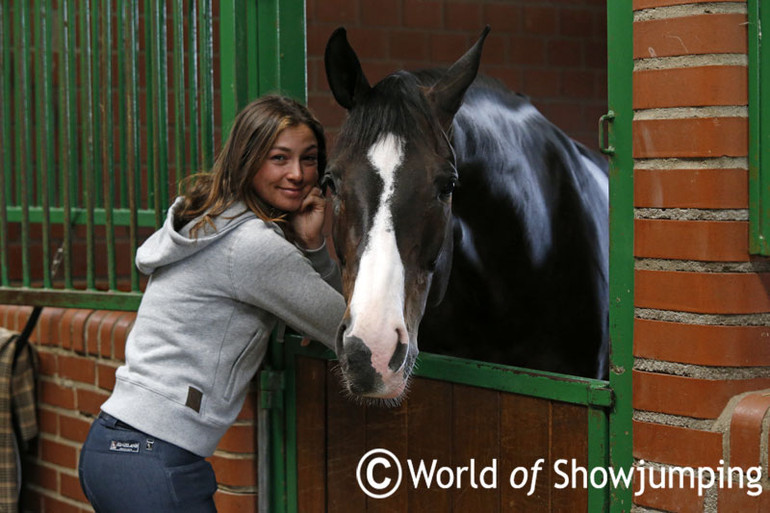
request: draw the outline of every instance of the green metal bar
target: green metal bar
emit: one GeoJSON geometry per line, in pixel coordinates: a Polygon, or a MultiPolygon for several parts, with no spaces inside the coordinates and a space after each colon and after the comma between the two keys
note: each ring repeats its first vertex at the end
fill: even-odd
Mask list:
{"type": "Polygon", "coordinates": [[[90,111],[93,118],[92,133],[93,154],[91,158],[92,164],[91,176],[89,178],[93,187],[91,191],[92,202],[94,206],[103,204],[102,163],[99,152],[102,147],[102,133],[101,126],[103,122],[102,118],[104,110],[104,104],[100,105],[101,95],[101,87],[103,72],[100,68],[101,53],[100,36],[100,18],[105,15],[99,8],[99,0],[91,0],[83,4],[88,6],[90,20],[89,49],[91,56],[90,70],[91,78],[91,100],[90,111]]]}
{"type": "Polygon", "coordinates": [[[159,66],[160,74],[158,82],[159,92],[159,116],[158,139],[159,143],[158,162],[158,167],[161,178],[158,190],[160,197],[156,211],[157,228],[161,226],[166,211],[170,205],[168,151],[169,144],[168,131],[168,72],[167,57],[168,41],[167,26],[168,18],[165,2],[161,2],[159,13],[159,66]]]}
{"type": "Polygon", "coordinates": [[[110,291],[117,289],[117,279],[115,245],[114,214],[114,204],[115,198],[113,170],[114,166],[113,123],[113,99],[112,88],[113,84],[112,65],[113,56],[112,51],[112,0],[102,0],[101,5],[103,24],[103,29],[101,33],[101,45],[104,49],[103,60],[101,67],[105,86],[102,101],[103,110],[102,163],[102,181],[104,201],[104,222],[106,242],[108,283],[110,291]]]}
{"type": "Polygon", "coordinates": [[[307,102],[306,67],[307,58],[306,53],[305,1],[279,0],[279,25],[278,38],[280,51],[278,57],[280,69],[280,88],[282,92],[289,95],[302,102],[307,102]]]}
{"type": "MultiPolygon", "coordinates": [[[[284,437],[285,441],[285,484],[286,496],[294,500],[286,500],[285,509],[286,513],[298,513],[297,497],[299,493],[297,471],[298,466],[297,425],[296,387],[297,381],[297,372],[296,365],[298,353],[297,349],[301,347],[297,342],[297,338],[291,337],[286,345],[285,370],[285,393],[284,408],[286,421],[284,437]]],[[[325,356],[330,356],[332,351],[324,352],[325,356]]]]}
{"type": "MultiPolygon", "coordinates": [[[[113,209],[111,213],[114,226],[130,226],[134,221],[137,227],[155,227],[155,214],[153,210],[144,210],[134,211],[127,209],[113,209]]],[[[57,224],[71,223],[72,226],[85,225],[86,208],[72,208],[68,210],[58,207],[50,207],[49,216],[51,222],[57,224]]],[[[42,223],[45,215],[43,207],[31,207],[28,211],[30,223],[42,223]]],[[[7,207],[7,217],[9,222],[20,222],[23,212],[22,207],[7,207]]],[[[93,211],[95,225],[106,225],[108,214],[105,209],[98,208],[93,211]]]]}
{"type": "Polygon", "coordinates": [[[770,93],[770,53],[761,42],[761,27],[770,27],[770,13],[759,0],[748,0],[748,36],[749,140],[749,248],[751,253],[770,256],[770,118],[770,102],[766,99],[770,93]]]}
{"type": "Polygon", "coordinates": [[[37,289],[0,287],[0,296],[4,304],[17,305],[43,305],[53,307],[135,311],[138,307],[141,300],[141,294],[137,292],[130,293],[126,292],[103,292],[67,289],[37,289]]]}
{"type": "Polygon", "coordinates": [[[49,177],[54,177],[54,158],[52,101],[52,87],[50,73],[52,66],[51,50],[49,42],[49,3],[45,1],[40,3],[37,21],[37,33],[38,37],[36,62],[37,66],[36,90],[38,98],[37,109],[37,120],[40,126],[36,127],[37,137],[38,160],[37,165],[39,188],[39,200],[42,211],[42,259],[43,283],[44,287],[51,287],[50,225],[49,216],[51,193],[53,188],[49,182],[49,177]]]}
{"type": "Polygon", "coordinates": [[[2,130],[0,134],[0,175],[0,285],[7,286],[9,282],[8,227],[8,221],[6,207],[11,196],[11,180],[9,174],[12,168],[13,156],[13,145],[11,141],[11,135],[12,100],[10,96],[11,86],[10,29],[9,6],[0,1],[0,114],[2,130]]]}
{"type": "Polygon", "coordinates": [[[231,124],[237,113],[247,104],[249,99],[247,86],[248,74],[248,67],[243,64],[243,56],[247,54],[247,11],[245,2],[235,0],[220,3],[220,67],[222,118],[222,133],[229,133],[231,124]]]}
{"type": "Polygon", "coordinates": [[[279,0],[263,0],[257,3],[258,28],[257,33],[257,43],[259,50],[258,91],[260,96],[270,92],[279,92],[281,85],[281,72],[278,36],[276,28],[279,22],[279,0]]]}
{"type": "MultiPolygon", "coordinates": [[[[138,86],[137,82],[138,72],[136,58],[138,47],[136,38],[138,21],[138,2],[126,2],[123,6],[125,10],[124,22],[125,26],[124,32],[125,52],[127,59],[125,68],[126,96],[126,123],[128,130],[126,141],[127,151],[127,163],[126,168],[127,182],[127,195],[129,215],[129,234],[131,255],[135,255],[138,247],[138,227],[137,223],[138,201],[137,193],[140,189],[141,151],[140,147],[139,130],[140,121],[138,103],[138,86]]],[[[139,276],[136,267],[131,265],[131,291],[139,291],[139,276]]]]}
{"type": "Polygon", "coordinates": [[[761,150],[760,146],[761,136],[761,78],[760,63],[761,59],[760,22],[760,0],[748,0],[747,4],[748,12],[748,97],[749,123],[749,248],[752,253],[761,253],[761,219],[758,218],[760,201],[759,189],[757,185],[760,179],[761,161],[761,150]]]}
{"type": "Polygon", "coordinates": [[[246,35],[246,50],[247,62],[245,63],[247,70],[247,99],[250,100],[258,97],[260,93],[259,84],[260,54],[260,49],[258,44],[259,38],[259,31],[252,28],[258,27],[258,18],[259,2],[247,2],[245,15],[249,29],[246,35]]]}
{"type": "Polygon", "coordinates": [[[305,7],[304,2],[293,0],[265,0],[257,3],[257,13],[258,21],[257,42],[259,50],[258,68],[258,91],[260,95],[272,92],[287,94],[301,101],[306,101],[306,76],[305,7]]]}
{"type": "Polygon", "coordinates": [[[30,137],[31,111],[29,95],[29,43],[28,39],[30,31],[29,23],[28,6],[27,2],[20,2],[15,5],[15,20],[14,33],[17,39],[17,51],[16,68],[15,94],[17,111],[15,132],[16,138],[16,176],[18,180],[17,197],[22,208],[21,225],[21,248],[22,282],[24,286],[30,286],[30,232],[28,212],[32,195],[31,191],[33,179],[32,164],[29,160],[30,150],[30,137]]]}
{"type": "MultiPolygon", "coordinates": [[[[634,292],[633,170],[632,143],[633,8],[631,0],[607,0],[608,37],[608,107],[615,115],[610,126],[609,144],[616,149],[610,161],[610,385],[616,398],[609,419],[609,439],[610,463],[612,467],[627,469],[633,464],[632,445],[632,378],[633,356],[634,292]]],[[[614,513],[631,511],[633,490],[625,488],[612,489],[610,500],[610,511],[614,513]]]]}
{"type": "Polygon", "coordinates": [[[186,175],[185,142],[185,88],[184,73],[185,69],[184,58],[184,50],[185,42],[184,35],[183,0],[174,0],[172,8],[172,22],[174,38],[173,51],[174,73],[174,104],[175,120],[174,124],[175,146],[175,170],[176,184],[186,175]]]}
{"type": "Polygon", "coordinates": [[[167,73],[166,51],[167,47],[166,16],[165,2],[148,1],[146,15],[149,19],[148,42],[147,47],[152,56],[148,61],[148,76],[152,76],[152,84],[147,83],[148,97],[148,109],[151,113],[151,122],[148,126],[148,147],[153,148],[152,155],[148,159],[148,165],[151,164],[148,182],[151,186],[151,192],[149,200],[155,213],[157,228],[162,224],[163,215],[168,204],[168,139],[167,122],[168,118],[167,73]]]}
{"type": "Polygon", "coordinates": [[[149,35],[151,43],[148,47],[152,51],[151,67],[152,71],[155,101],[152,110],[153,131],[154,135],[151,140],[153,155],[149,160],[153,162],[152,184],[154,193],[152,203],[156,218],[156,227],[162,224],[163,214],[168,203],[168,160],[167,156],[168,138],[167,123],[168,117],[167,74],[166,53],[167,43],[165,2],[152,2],[151,11],[147,13],[151,18],[149,35]]]}
{"type": "Polygon", "coordinates": [[[189,116],[189,138],[191,167],[193,172],[197,172],[201,170],[201,164],[202,160],[199,154],[199,130],[198,125],[200,121],[199,116],[199,102],[200,102],[198,56],[199,52],[198,48],[199,44],[198,35],[198,13],[197,0],[191,0],[189,6],[188,20],[189,30],[189,94],[190,113],[189,116]]]}
{"type": "Polygon", "coordinates": [[[527,369],[505,366],[426,353],[419,355],[415,375],[423,377],[526,395],[528,396],[561,401],[575,404],[606,407],[611,405],[613,401],[612,393],[604,380],[584,379],[553,373],[532,371],[527,369]]]}
{"type": "Polygon", "coordinates": [[[204,169],[209,169],[213,166],[214,143],[214,124],[213,93],[214,89],[213,48],[213,20],[211,0],[200,0],[200,35],[201,103],[200,109],[201,115],[201,140],[202,164],[204,169]]]}
{"type": "Polygon", "coordinates": [[[60,8],[61,15],[60,24],[60,32],[62,36],[62,45],[60,55],[60,133],[59,145],[60,149],[60,189],[62,210],[64,286],[68,288],[73,288],[72,273],[72,236],[71,232],[73,199],[76,198],[77,171],[76,158],[77,145],[76,134],[77,115],[76,110],[76,85],[75,78],[76,58],[74,6],[74,2],[65,2],[60,8]]]}
{"type": "Polygon", "coordinates": [[[94,153],[95,149],[93,72],[92,65],[93,52],[91,34],[91,1],[84,1],[80,6],[80,27],[81,85],[81,117],[83,129],[81,138],[83,145],[82,157],[83,180],[83,201],[85,206],[86,220],[86,287],[91,290],[95,289],[94,234],[93,212],[95,205],[94,153]]]}
{"type": "MultiPolygon", "coordinates": [[[[116,52],[117,62],[117,92],[118,124],[118,161],[120,170],[126,170],[128,166],[128,159],[126,142],[128,138],[126,108],[127,110],[127,94],[125,76],[126,62],[125,51],[119,51],[121,44],[125,39],[124,28],[127,24],[127,15],[124,0],[117,0],[116,7],[117,20],[116,27],[116,39],[118,48],[116,52]]],[[[126,172],[119,172],[117,178],[118,192],[116,200],[119,206],[125,208],[128,204],[128,184],[126,172]]]]}
{"type": "MultiPolygon", "coordinates": [[[[607,468],[609,463],[608,452],[608,429],[609,431],[607,410],[603,408],[588,407],[588,452],[587,465],[588,469],[601,468],[607,468]]],[[[588,512],[605,512],[609,510],[609,500],[610,490],[612,485],[609,484],[603,488],[596,488],[589,486],[588,491],[588,512]]]]}
{"type": "MultiPolygon", "coordinates": [[[[540,371],[428,353],[420,353],[416,363],[414,375],[420,377],[514,393],[540,398],[594,407],[609,407],[613,405],[613,395],[606,381],[565,375],[551,372],[540,371]]],[[[287,345],[294,353],[321,358],[334,358],[334,353],[323,348],[318,344],[305,348],[297,346],[301,338],[293,334],[286,336],[287,345]]]]}
{"type": "Polygon", "coordinates": [[[145,45],[144,49],[146,69],[145,68],[146,83],[144,88],[145,94],[145,108],[146,116],[145,131],[146,135],[145,146],[148,151],[145,164],[146,170],[146,191],[145,204],[148,209],[153,208],[156,204],[157,193],[156,186],[156,171],[157,141],[155,135],[157,124],[156,92],[157,93],[155,66],[157,66],[154,41],[155,24],[154,7],[159,3],[155,0],[145,0],[144,7],[145,35],[145,45]]]}
{"type": "MultiPolygon", "coordinates": [[[[282,512],[287,511],[287,464],[286,453],[288,446],[285,438],[288,420],[285,414],[285,404],[286,396],[283,389],[286,385],[284,377],[281,384],[281,392],[278,397],[274,392],[274,397],[270,412],[270,448],[271,454],[270,461],[271,465],[270,478],[270,512],[282,512]]],[[[268,372],[267,376],[285,376],[283,372],[286,367],[286,360],[284,336],[285,325],[280,323],[271,341],[270,348],[269,362],[266,368],[268,372]]],[[[271,388],[275,390],[277,388],[274,384],[271,388]]]]}

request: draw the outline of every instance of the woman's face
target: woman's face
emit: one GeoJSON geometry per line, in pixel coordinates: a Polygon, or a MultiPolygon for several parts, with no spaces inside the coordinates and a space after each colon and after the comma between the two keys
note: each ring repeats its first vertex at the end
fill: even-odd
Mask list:
{"type": "Polygon", "coordinates": [[[266,159],[253,178],[252,185],[258,196],[269,205],[285,212],[293,212],[299,209],[303,201],[313,187],[317,184],[318,146],[315,135],[307,125],[302,124],[294,127],[288,127],[280,132],[266,159]]]}

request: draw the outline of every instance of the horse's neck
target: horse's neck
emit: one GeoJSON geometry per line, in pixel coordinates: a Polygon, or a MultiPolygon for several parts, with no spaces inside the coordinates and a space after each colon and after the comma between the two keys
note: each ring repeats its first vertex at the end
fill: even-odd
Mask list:
{"type": "MultiPolygon", "coordinates": [[[[548,176],[547,156],[542,154],[544,144],[536,139],[540,134],[529,134],[524,128],[530,117],[539,115],[530,104],[518,111],[494,109],[483,102],[477,102],[461,111],[456,119],[454,136],[460,182],[456,197],[455,215],[459,218],[466,234],[472,232],[476,244],[489,244],[500,238],[517,241],[527,252],[533,266],[542,264],[553,246],[552,231],[554,204],[558,199],[559,177],[548,176]]],[[[472,253],[467,242],[463,246],[472,253]]]]}

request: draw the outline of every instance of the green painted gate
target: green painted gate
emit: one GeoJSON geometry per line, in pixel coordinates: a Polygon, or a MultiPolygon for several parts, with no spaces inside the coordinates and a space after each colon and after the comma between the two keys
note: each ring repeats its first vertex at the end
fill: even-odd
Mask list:
{"type": "Polygon", "coordinates": [[[210,168],[216,147],[238,110],[251,99],[270,91],[281,91],[305,99],[304,3],[296,0],[222,1],[215,13],[213,0],[142,0],[25,1],[0,1],[0,204],[0,303],[133,310],[139,305],[143,283],[132,261],[138,244],[161,223],[179,181],[187,175],[210,168]],[[59,273],[50,268],[56,259],[59,273]]]}
{"type": "MultiPolygon", "coordinates": [[[[132,264],[135,247],[160,223],[180,177],[210,166],[216,144],[236,113],[249,99],[275,89],[305,99],[304,2],[297,0],[221,1],[215,14],[212,0],[39,2],[0,1],[0,304],[135,310],[143,285],[132,264]],[[213,19],[219,22],[219,39],[214,41],[213,19]],[[60,272],[51,269],[51,262],[61,260],[60,272]]],[[[266,510],[281,511],[409,509],[438,511],[447,499],[485,509],[491,500],[501,512],[512,502],[532,511],[544,504],[543,490],[518,490],[501,482],[497,493],[414,493],[405,487],[388,499],[371,499],[360,494],[355,479],[356,465],[366,448],[388,447],[401,458],[432,458],[431,447],[445,446],[454,459],[441,462],[457,467],[470,458],[490,458],[511,468],[532,466],[539,456],[552,459],[572,454],[586,468],[629,468],[631,464],[631,387],[633,308],[633,232],[631,139],[632,1],[608,0],[609,102],[604,145],[611,156],[611,214],[610,295],[611,371],[608,383],[423,354],[409,399],[400,409],[389,411],[359,407],[341,399],[329,354],[301,346],[295,336],[278,336],[260,381],[265,425],[271,427],[270,451],[260,446],[264,461],[266,510]]],[[[587,511],[630,511],[631,491],[622,487],[548,492],[548,510],[583,503],[587,511]]]]}
{"type": "MultiPolygon", "coordinates": [[[[396,511],[609,511],[610,489],[565,485],[564,477],[549,470],[556,466],[565,473],[574,466],[589,469],[621,465],[609,449],[610,420],[614,406],[614,396],[607,381],[570,377],[429,354],[421,355],[406,401],[397,408],[366,407],[348,399],[341,390],[330,354],[301,346],[297,337],[289,336],[282,342],[281,371],[263,372],[263,405],[272,407],[273,463],[271,472],[273,503],[272,511],[330,512],[391,510],[396,511]],[[472,485],[441,487],[410,483],[409,463],[430,465],[435,460],[438,466],[468,467],[472,459],[479,469],[494,463],[498,482],[489,491],[472,485]],[[389,450],[402,465],[403,481],[393,494],[383,499],[366,498],[357,479],[365,479],[360,466],[368,450],[389,450]],[[537,479],[524,480],[523,472],[512,476],[514,469],[531,469],[540,458],[543,472],[537,479]]],[[[396,476],[386,473],[374,480],[384,482],[396,476]]]]}

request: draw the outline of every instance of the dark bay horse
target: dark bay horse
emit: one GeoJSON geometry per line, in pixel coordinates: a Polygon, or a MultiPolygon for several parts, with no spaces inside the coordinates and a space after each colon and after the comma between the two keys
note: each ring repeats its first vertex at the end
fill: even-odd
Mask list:
{"type": "Polygon", "coordinates": [[[346,386],[353,395],[396,400],[403,395],[418,352],[418,328],[422,350],[588,377],[606,377],[608,350],[608,174],[606,161],[572,140],[542,116],[526,98],[477,73],[487,28],[473,47],[447,70],[399,71],[370,87],[343,28],[334,32],[327,45],[325,59],[327,77],[336,101],[349,111],[322,183],[332,191],[333,239],[342,268],[344,293],[348,307],[337,337],[337,352],[346,386]]]}

